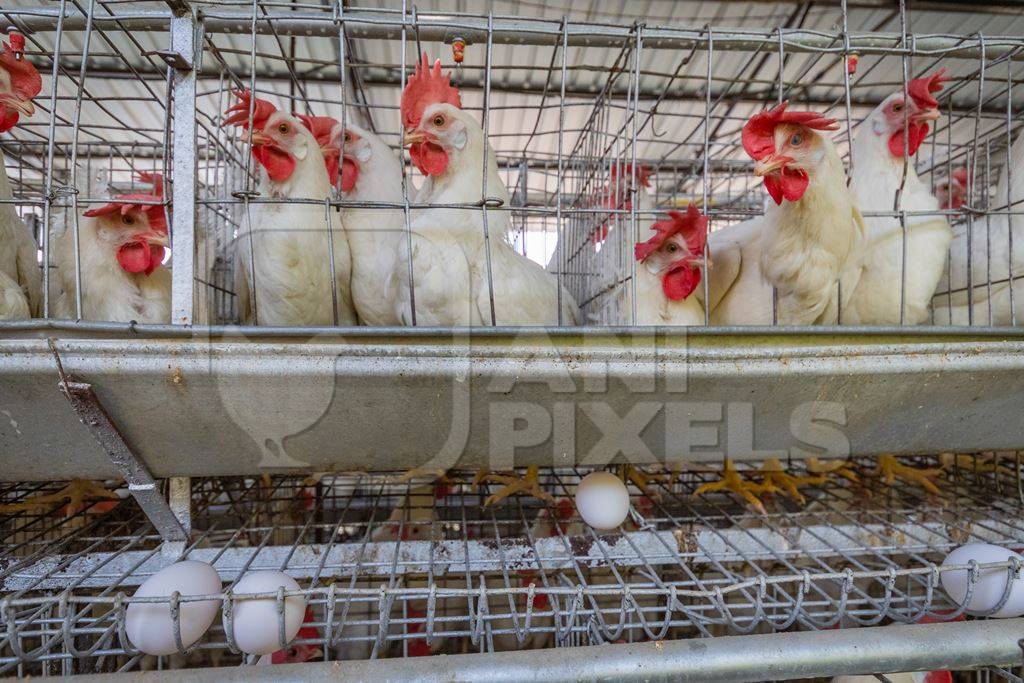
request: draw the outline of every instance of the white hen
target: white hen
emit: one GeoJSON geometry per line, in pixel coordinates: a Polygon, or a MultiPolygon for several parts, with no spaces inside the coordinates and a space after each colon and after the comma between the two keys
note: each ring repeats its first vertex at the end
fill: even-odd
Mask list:
{"type": "MultiPolygon", "coordinates": [[[[508,211],[493,209],[487,212],[489,239],[485,239],[482,209],[438,208],[418,209],[412,223],[413,253],[401,248],[394,276],[398,315],[406,325],[413,323],[413,303],[417,325],[457,326],[492,325],[570,325],[579,324],[579,310],[571,295],[563,288],[560,296],[556,278],[536,263],[516,252],[505,238],[511,226],[508,211]],[[488,256],[493,294],[493,318],[491,303],[492,288],[488,284],[488,256]],[[408,259],[412,257],[413,277],[409,279],[408,259]]],[[[402,96],[402,116],[412,159],[427,177],[416,201],[429,204],[478,204],[482,194],[484,161],[486,157],[486,192],[508,206],[509,194],[499,175],[494,154],[478,122],[460,108],[458,92],[441,73],[439,60],[431,70],[425,54],[402,96]]]]}
{"type": "MultiPolygon", "coordinates": [[[[243,323],[273,326],[327,326],[356,324],[357,320],[351,299],[351,258],[347,239],[338,212],[325,210],[325,202],[331,196],[331,187],[320,146],[310,130],[297,118],[278,111],[271,103],[256,98],[253,112],[252,155],[259,165],[259,198],[273,201],[252,203],[242,217],[238,239],[235,244],[236,272],[235,282],[239,313],[243,323]],[[334,256],[334,278],[332,282],[331,252],[334,256]]],[[[237,91],[240,102],[228,110],[225,124],[248,128],[250,92],[237,91]]]]}
{"type": "MultiPolygon", "coordinates": [[[[862,219],[847,188],[844,167],[830,140],[814,131],[836,129],[836,122],[809,111],[786,111],[786,103],[756,115],[744,126],[742,138],[745,151],[756,160],[755,174],[762,177],[772,199],[763,216],[713,232],[707,241],[714,261],[708,272],[711,324],[769,324],[773,323],[772,285],[777,293],[778,323],[786,325],[835,324],[840,302],[844,309],[860,277],[864,231],[862,219]]],[[[697,288],[698,297],[703,298],[702,288],[697,288]]]]}
{"type": "MultiPolygon", "coordinates": [[[[26,225],[18,215],[12,200],[13,192],[7,175],[5,158],[0,152],[0,319],[24,319],[41,314],[41,274],[37,259],[36,244],[26,225]]],[[[41,78],[33,65],[24,58],[24,36],[12,32],[9,44],[5,43],[0,46],[0,133],[7,132],[17,124],[21,115],[30,116],[34,113],[33,98],[41,91],[41,78]]]]}
{"type": "MultiPolygon", "coordinates": [[[[168,230],[162,193],[162,180],[159,175],[140,174],[140,180],[153,184],[155,192],[115,195],[108,204],[85,211],[78,218],[78,244],[81,290],[81,317],[88,320],[166,324],[170,322],[170,300],[171,278],[169,270],[162,265],[168,243],[168,230]]],[[[77,296],[74,228],[70,226],[52,240],[51,248],[56,266],[56,278],[59,289],[54,305],[55,316],[72,319],[77,317],[77,296]]]]}
{"type": "Polygon", "coordinates": [[[984,218],[975,218],[970,229],[966,220],[957,225],[950,253],[949,271],[940,281],[940,293],[934,297],[935,324],[968,325],[1007,325],[1024,323],[1024,215],[1020,215],[1024,208],[1024,133],[1020,133],[1010,148],[1006,164],[1001,170],[995,193],[989,200],[988,207],[993,214],[984,218]],[[1011,273],[1013,282],[1011,316],[1011,295],[1009,282],[1011,273]],[[968,299],[967,283],[969,279],[973,286],[968,299]]]}
{"type": "MultiPolygon", "coordinates": [[[[402,325],[396,309],[397,294],[392,281],[399,247],[406,244],[407,237],[403,209],[352,207],[343,210],[343,218],[351,246],[353,258],[352,293],[355,306],[361,322],[367,325],[402,325]]],[[[373,133],[348,122],[346,129],[336,126],[331,145],[342,150],[340,178],[343,198],[355,202],[402,203],[402,172],[400,160],[382,139],[373,133]]]]}
{"type": "Polygon", "coordinates": [[[693,293],[701,282],[701,270],[707,233],[707,220],[694,205],[690,203],[686,215],[670,210],[668,219],[653,224],[651,228],[656,234],[648,240],[635,244],[636,272],[636,325],[679,325],[692,326],[703,325],[705,320],[704,306],[693,293]]]}
{"type": "MultiPolygon", "coordinates": [[[[841,315],[843,324],[922,324],[929,318],[929,306],[945,265],[952,233],[947,220],[941,214],[906,217],[906,246],[899,218],[871,215],[864,219],[867,237],[863,271],[857,287],[841,315]],[[903,316],[899,311],[903,300],[903,316]]],[[[940,71],[929,77],[915,79],[908,84],[909,102],[905,102],[902,91],[889,96],[871,112],[862,124],[853,143],[853,172],[850,187],[862,212],[894,211],[935,212],[939,210],[938,200],[916,174],[912,159],[908,159],[904,180],[904,147],[910,158],[915,154],[928,132],[929,122],[939,118],[938,104],[933,95],[943,88],[944,72],[940,71]]]]}

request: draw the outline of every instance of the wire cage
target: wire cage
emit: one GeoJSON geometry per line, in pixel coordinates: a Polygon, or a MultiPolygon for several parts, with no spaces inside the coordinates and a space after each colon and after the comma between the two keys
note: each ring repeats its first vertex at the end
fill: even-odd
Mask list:
{"type": "MultiPolygon", "coordinates": [[[[891,250],[900,254],[899,299],[918,298],[928,315],[910,321],[905,313],[868,318],[868,324],[1007,325],[1015,323],[1014,296],[1013,217],[1018,212],[1006,151],[1018,134],[1022,100],[1021,45],[1012,30],[1018,18],[992,15],[1008,22],[998,38],[985,35],[989,15],[960,16],[978,32],[940,33],[936,13],[837,8],[805,13],[723,5],[721,23],[687,28],[450,12],[445,8],[370,9],[340,5],[255,3],[196,4],[193,14],[174,17],[161,2],[61,4],[59,8],[9,7],[3,15],[7,27],[28,32],[27,56],[44,76],[38,116],[15,128],[5,146],[18,211],[61,231],[84,208],[104,202],[118,189],[134,189],[133,171],[161,170],[172,218],[176,304],[173,323],[236,323],[235,258],[253,204],[288,201],[258,194],[254,163],[233,127],[222,124],[236,88],[249,88],[287,112],[329,116],[363,126],[401,153],[398,96],[420,51],[440,58],[494,150],[504,188],[482,189],[473,211],[490,215],[514,249],[546,267],[581,307],[581,325],[651,324],[635,317],[633,246],[666,211],[696,204],[710,217],[710,232],[762,215],[766,198],[739,141],[742,126],[755,112],[787,99],[841,121],[833,139],[851,174],[858,166],[849,149],[875,107],[916,78],[942,67],[950,80],[936,96],[941,116],[908,165],[945,208],[900,207],[896,195],[872,199],[864,218],[890,221],[900,236],[931,220],[947,220],[956,233],[933,299],[912,290],[920,251],[912,237],[893,240],[891,250]],[[889,33],[856,33],[879,19],[889,33]]],[[[404,200],[385,205],[415,213],[420,172],[407,161],[404,200]]],[[[48,273],[57,267],[51,243],[36,226],[48,273]]],[[[346,207],[345,195],[325,198],[325,231],[330,212],[346,207]]],[[[78,307],[67,318],[87,319],[78,307]]]]}
{"type": "MultiPolygon", "coordinates": [[[[138,583],[178,558],[211,562],[225,582],[225,593],[246,574],[265,569],[283,570],[297,579],[310,608],[303,633],[285,649],[286,661],[400,659],[426,654],[489,653],[531,648],[563,648],[606,643],[637,643],[781,631],[823,631],[896,623],[963,620],[965,612],[940,588],[949,571],[977,572],[979,566],[937,565],[949,550],[968,541],[995,542],[1011,549],[1024,546],[1019,458],[987,455],[954,457],[938,497],[901,482],[889,486],[875,476],[852,481],[839,475],[803,489],[806,505],[784,496],[766,497],[767,515],[753,514],[726,493],[693,495],[713,475],[709,469],[688,467],[644,491],[631,490],[634,512],[620,530],[597,533],[560,501],[571,494],[584,471],[550,468],[540,473],[543,486],[557,496],[551,505],[513,498],[498,507],[481,508],[490,486],[471,487],[471,473],[456,473],[444,484],[400,483],[376,475],[192,479],[191,541],[170,552],[141,511],[129,501],[88,502],[74,510],[60,510],[58,501],[4,517],[3,610],[6,628],[0,647],[0,671],[25,676],[232,665],[257,659],[240,654],[226,633],[234,628],[227,608],[205,637],[187,652],[159,658],[138,653],[124,637],[125,610],[138,583]]],[[[2,503],[7,506],[56,489],[57,485],[5,487],[2,503]]],[[[850,465],[870,474],[870,461],[850,465]]]]}
{"type": "MultiPolygon", "coordinates": [[[[43,76],[35,111],[0,139],[10,194],[0,197],[32,229],[43,284],[38,321],[0,321],[3,374],[14,390],[0,399],[0,675],[36,676],[217,666],[217,676],[260,675],[232,638],[236,583],[258,569],[285,570],[310,608],[298,640],[280,643],[283,661],[377,660],[366,677],[409,676],[414,655],[477,653],[464,668],[494,677],[503,653],[538,648],[538,661],[569,678],[666,649],[677,672],[688,659],[677,643],[709,642],[701,672],[721,667],[719,680],[758,680],[770,651],[796,653],[772,668],[777,679],[937,667],[990,667],[985,675],[1017,681],[1019,620],[984,619],[1003,605],[969,616],[942,589],[949,572],[1021,574],[1019,563],[942,567],[946,553],[969,540],[1023,549],[1021,461],[1016,452],[942,456],[1021,446],[1024,433],[1011,410],[1021,392],[1019,260],[1024,142],[1024,17],[998,3],[975,13],[944,3],[655,3],[645,17],[591,3],[588,9],[506,0],[488,12],[466,11],[464,3],[230,2],[67,0],[46,4],[12,0],[0,9],[0,28],[25,36],[24,56],[43,76]],[[744,476],[763,476],[764,453],[799,442],[788,421],[806,401],[836,401],[857,467],[766,502],[764,515],[721,493],[694,495],[718,473],[695,463],[665,463],[650,490],[630,489],[632,513],[620,529],[599,534],[561,506],[591,467],[537,449],[528,453],[553,504],[517,496],[498,507],[481,506],[493,489],[456,470],[442,487],[385,476],[447,439],[439,406],[465,400],[472,465],[499,451],[479,427],[495,396],[529,399],[552,413],[594,393],[587,383],[605,371],[609,405],[624,412],[639,401],[626,389],[649,368],[653,384],[678,378],[740,430],[760,432],[743,454],[725,439],[744,476]],[[847,176],[870,166],[857,138],[875,134],[874,112],[941,67],[947,77],[923,143],[897,160],[896,182],[861,200],[864,223],[883,236],[863,247],[889,266],[885,314],[856,317],[835,280],[836,319],[791,326],[773,290],[755,319],[715,324],[711,279],[728,268],[728,246],[716,240],[774,210],[743,144],[743,126],[758,113],[786,100],[839,121],[829,138],[847,176]],[[353,210],[398,225],[393,249],[411,258],[415,218],[451,209],[480,229],[474,326],[497,327],[469,340],[417,320],[415,279],[409,275],[406,327],[349,325],[339,310],[352,285],[337,277],[353,210]],[[397,166],[391,200],[355,199],[335,187],[315,198],[266,193],[249,138],[226,120],[244,89],[287,113],[329,117],[382,141],[397,166]],[[496,176],[482,172],[468,199],[439,207],[422,199],[428,179],[406,152],[399,97],[422,53],[440,59],[493,152],[496,176]],[[302,253],[329,277],[327,318],[275,327],[247,312],[238,283],[256,290],[253,215],[301,205],[316,246],[302,253]],[[137,652],[125,636],[126,609],[138,584],[179,558],[210,562],[225,582],[215,625],[197,645],[160,658],[137,652]],[[85,213],[124,195],[170,229],[156,294],[115,315],[95,302],[85,213]],[[668,213],[694,206],[709,218],[697,289],[707,335],[649,328],[665,321],[645,317],[636,248],[668,213]],[[492,255],[503,249],[558,293],[555,303],[528,320],[502,314],[502,280],[492,255]],[[53,476],[111,478],[119,470],[134,501],[24,503],[65,489],[53,476]],[[870,456],[891,451],[911,464],[946,468],[938,495],[873,474],[870,456]],[[559,368],[581,381],[574,394],[512,392],[523,377],[552,385],[559,368]],[[914,648],[948,625],[958,630],[941,657],[915,658],[914,648]],[[721,635],[750,637],[740,664],[721,635]],[[637,650],[592,651],[584,645],[636,645],[637,650]],[[903,203],[919,187],[930,200],[903,203]],[[933,279],[918,277],[928,256],[933,279]],[[379,415],[400,415],[401,429],[379,415]]],[[[670,425],[700,412],[682,403],[656,420],[667,436],[652,449],[660,463],[679,455],[670,425]]],[[[576,455],[605,435],[580,419],[571,429],[576,455]]],[[[720,460],[721,453],[685,453],[692,460],[720,460]]],[[[287,594],[268,595],[283,615],[287,594]]]]}

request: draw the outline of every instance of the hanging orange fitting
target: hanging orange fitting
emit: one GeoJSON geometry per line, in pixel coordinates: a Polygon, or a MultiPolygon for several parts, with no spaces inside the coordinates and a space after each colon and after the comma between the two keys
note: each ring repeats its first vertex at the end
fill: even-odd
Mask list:
{"type": "Polygon", "coordinates": [[[452,40],[453,59],[455,63],[460,64],[464,62],[464,53],[466,45],[466,41],[461,38],[456,38],[452,40]]]}
{"type": "Polygon", "coordinates": [[[859,60],[859,55],[855,53],[852,53],[847,56],[846,65],[848,75],[852,75],[856,73],[857,67],[859,60]]]}

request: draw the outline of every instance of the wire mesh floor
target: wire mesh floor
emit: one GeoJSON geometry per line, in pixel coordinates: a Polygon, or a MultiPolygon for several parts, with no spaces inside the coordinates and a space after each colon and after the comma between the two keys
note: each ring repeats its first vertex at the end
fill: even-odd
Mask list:
{"type": "MultiPolygon", "coordinates": [[[[556,496],[554,503],[516,496],[488,509],[481,506],[494,484],[472,485],[474,473],[454,472],[442,484],[398,483],[384,474],[192,479],[192,542],[182,549],[164,544],[132,500],[98,502],[76,513],[62,502],[0,517],[0,608],[6,627],[0,634],[0,674],[27,676],[237,664],[245,660],[224,637],[231,616],[225,614],[189,653],[158,658],[133,652],[123,635],[125,598],[152,573],[180,558],[213,563],[228,589],[241,575],[261,569],[282,570],[297,579],[310,604],[306,626],[283,660],[376,658],[656,640],[962,618],[940,587],[938,565],[950,549],[969,541],[989,541],[1016,550],[1024,549],[1020,457],[946,456],[938,495],[899,480],[889,486],[871,473],[874,460],[856,462],[856,482],[838,475],[802,489],[803,504],[781,494],[763,498],[767,514],[756,513],[727,492],[694,496],[698,485],[717,479],[716,471],[689,465],[651,482],[646,494],[630,483],[632,516],[615,532],[599,533],[582,523],[569,501],[583,469],[546,469],[539,474],[544,487],[556,496]]],[[[0,502],[7,505],[62,488],[58,484],[4,486],[0,502]]],[[[915,466],[936,466],[936,457],[904,460],[915,466]]],[[[744,475],[756,479],[756,464],[739,467],[744,475]]],[[[788,471],[801,474],[805,465],[793,462],[788,471]]]]}

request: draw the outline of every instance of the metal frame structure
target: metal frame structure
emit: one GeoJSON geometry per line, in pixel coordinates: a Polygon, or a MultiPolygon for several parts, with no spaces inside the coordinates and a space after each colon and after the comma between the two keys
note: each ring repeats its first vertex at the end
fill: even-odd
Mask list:
{"type": "MultiPolygon", "coordinates": [[[[1001,158],[1018,134],[1024,38],[912,33],[901,1],[899,32],[850,32],[845,0],[835,30],[676,28],[472,14],[355,9],[342,2],[288,8],[258,0],[218,7],[178,0],[139,9],[96,0],[61,0],[60,7],[0,9],[0,27],[26,31],[36,57],[51,53],[50,87],[38,103],[50,121],[3,148],[26,162],[11,203],[38,218],[49,300],[51,223],[77,232],[78,209],[98,202],[96,168],[120,182],[136,167],[163,168],[170,184],[173,272],[169,325],[53,320],[0,323],[1,379],[18,394],[18,414],[0,430],[0,480],[0,505],[28,501],[55,478],[124,476],[142,512],[122,503],[107,513],[90,508],[64,518],[39,509],[0,518],[0,674],[86,673],[244,661],[231,637],[230,584],[220,596],[223,617],[198,648],[154,661],[133,650],[124,635],[124,613],[133,586],[177,558],[209,560],[229,583],[258,568],[280,568],[297,577],[313,610],[325,661],[348,643],[383,662],[352,663],[351,676],[411,676],[410,647],[420,641],[466,657],[428,660],[414,672],[440,678],[456,664],[469,677],[514,679],[543,660],[549,681],[583,675],[736,681],[988,665],[1009,681],[1020,658],[1021,620],[881,626],[961,616],[939,588],[942,572],[980,567],[939,568],[944,553],[967,540],[1023,545],[1020,456],[987,472],[983,458],[953,459],[949,491],[936,502],[903,485],[829,483],[812,490],[806,510],[778,498],[763,518],[719,497],[693,498],[707,471],[676,473],[654,502],[635,494],[629,527],[603,536],[586,527],[541,537],[533,531],[544,510],[514,503],[494,510],[464,484],[426,520],[415,515],[416,488],[366,474],[328,476],[312,484],[278,472],[345,471],[372,461],[382,469],[493,465],[492,410],[513,401],[541,410],[555,441],[512,448],[508,463],[544,465],[544,486],[567,497],[607,437],[623,462],[750,460],[782,453],[796,460],[810,455],[791,421],[803,405],[840,406],[844,412],[804,416],[843,426],[847,446],[831,456],[973,452],[1024,447],[1024,427],[1006,418],[1024,392],[1020,330],[977,317],[970,297],[1001,282],[971,274],[973,235],[1006,217],[1008,281],[1014,283],[1013,219],[1024,211],[993,195],[1001,158]],[[233,327],[230,246],[249,206],[272,200],[254,195],[248,150],[219,127],[231,83],[288,98],[293,108],[334,105],[338,99],[307,93],[309,86],[339,86],[342,114],[376,125],[372,113],[394,109],[366,94],[373,87],[401,88],[423,42],[475,44],[482,66],[458,68],[459,85],[479,100],[485,136],[511,141],[498,160],[515,196],[505,207],[484,180],[474,211],[514,218],[516,249],[553,231],[557,277],[603,329],[513,328],[479,330],[233,327]],[[719,227],[763,212],[735,135],[750,109],[787,96],[845,111],[847,131],[890,89],[907,88],[914,59],[931,66],[946,58],[970,64],[942,98],[948,121],[932,135],[930,160],[917,162],[933,183],[963,162],[973,174],[966,207],[940,211],[966,235],[968,328],[937,318],[930,327],[659,329],[618,326],[636,321],[633,237],[662,210],[696,201],[719,227]],[[162,111],[163,125],[136,128],[141,142],[103,139],[132,127],[91,122],[83,107],[98,107],[115,122],[113,101],[86,88],[89,76],[142,84],[141,101],[162,111]],[[568,443],[558,441],[559,411],[598,393],[622,420],[617,426],[579,420],[568,443]],[[518,78],[493,56],[497,48],[517,44],[552,50],[543,80],[518,78]],[[508,133],[495,121],[509,109],[497,96],[519,94],[538,112],[531,132],[508,133]],[[676,420],[721,422],[717,441],[680,447],[676,420]],[[646,206],[620,170],[653,161],[660,177],[646,206]],[[823,75],[853,54],[879,62],[837,85],[823,75]],[[296,56],[296,39],[328,41],[341,59],[296,56]],[[356,57],[370,39],[400,43],[400,59],[356,57]],[[654,437],[625,418],[638,403],[655,404],[654,437]],[[542,654],[498,652],[537,635],[559,648],[542,654]],[[870,72],[887,59],[901,66],[896,81],[871,84],[870,72]],[[626,210],[599,205],[606,186],[635,198],[626,210]],[[608,48],[609,62],[597,68],[570,58],[592,48],[608,48]],[[671,69],[657,71],[644,58],[658,50],[679,53],[671,69]],[[383,405],[404,418],[405,431],[376,418],[383,405]],[[669,139],[658,118],[692,127],[669,139]],[[529,153],[538,137],[556,141],[547,153],[529,153]],[[785,71],[793,54],[809,57],[796,74],[785,71]],[[716,71],[723,55],[737,59],[731,75],[716,71]],[[67,100],[76,102],[72,121],[57,113],[67,100]],[[604,228],[613,231],[598,250],[592,235],[604,228]],[[156,50],[138,35],[168,39],[156,50]],[[309,490],[309,508],[290,505],[309,490]],[[452,412],[438,419],[438,395],[452,412]],[[761,75],[776,59],[777,79],[761,75]]],[[[255,678],[271,672],[247,667],[196,675],[255,678]]],[[[405,169],[401,204],[409,231],[411,169],[405,169]]],[[[330,665],[310,664],[295,677],[320,677],[330,665]]],[[[958,294],[950,275],[938,297],[958,294]]],[[[324,213],[353,203],[329,199],[324,213]]],[[[1019,562],[996,567],[1019,575],[1019,562]]]]}
{"type": "MultiPolygon", "coordinates": [[[[177,558],[211,562],[226,583],[221,600],[240,599],[229,587],[248,572],[279,568],[298,579],[314,615],[308,625],[320,634],[297,642],[321,647],[325,660],[394,657],[425,641],[435,653],[500,653],[526,638],[546,637],[561,651],[544,656],[543,676],[555,681],[580,675],[582,659],[591,659],[585,670],[628,676],[678,676],[695,666],[708,680],[764,680],[763,665],[778,679],[842,673],[899,671],[941,666],[1018,665],[1021,620],[964,621],[939,586],[946,572],[967,570],[972,582],[991,565],[937,566],[947,550],[969,541],[991,541],[1011,548],[1024,546],[1020,455],[1002,459],[953,457],[939,498],[902,483],[887,486],[871,475],[869,459],[850,465],[866,475],[858,484],[839,477],[804,489],[805,506],[783,497],[767,498],[768,515],[751,514],[726,494],[692,495],[715,471],[689,466],[654,485],[647,495],[633,491],[633,515],[621,529],[600,535],[573,517],[551,524],[552,507],[517,500],[492,508],[479,507],[489,488],[469,486],[470,473],[454,473],[446,490],[364,474],[258,479],[208,478],[192,480],[192,537],[178,552],[169,553],[141,511],[124,502],[108,511],[84,509],[54,525],[53,509],[39,508],[5,519],[1,609],[7,630],[0,642],[0,672],[75,673],[189,665],[202,661],[237,662],[240,656],[224,634],[232,629],[229,609],[186,659],[155,660],[134,653],[123,636],[124,610],[133,600],[133,587],[177,558]],[[924,618],[952,623],[901,627],[880,624],[917,622],[924,618]],[[817,633],[753,635],[794,629],[817,633]],[[662,658],[638,666],[655,649],[662,658]],[[606,644],[596,652],[578,646],[606,644]],[[763,647],[779,653],[766,660],[763,647]]],[[[429,677],[458,664],[462,673],[475,672],[483,660],[445,657],[432,660],[386,659],[374,670],[352,661],[350,675],[411,676],[411,663],[429,677]]],[[[585,469],[544,469],[543,485],[560,497],[570,492],[585,469]]],[[[504,680],[529,663],[522,652],[489,660],[503,665],[483,679],[504,680]]],[[[4,487],[3,504],[26,500],[50,485],[4,487]]],[[[314,678],[322,669],[311,667],[293,675],[314,678]]],[[[1013,561],[1004,566],[1011,576],[1022,569],[1013,561]]],[[[282,601],[287,594],[257,595],[282,601]]]]}

